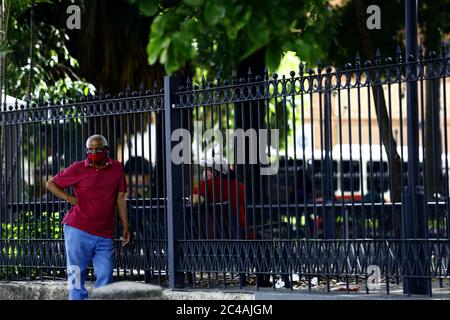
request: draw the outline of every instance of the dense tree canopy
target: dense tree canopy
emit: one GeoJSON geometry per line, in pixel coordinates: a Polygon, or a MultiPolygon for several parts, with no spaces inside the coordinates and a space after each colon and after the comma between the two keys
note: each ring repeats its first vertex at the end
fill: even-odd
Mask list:
{"type": "Polygon", "coordinates": [[[36,0],[32,25],[30,13],[32,0],[6,1],[5,10],[5,20],[3,24],[5,33],[2,43],[2,51],[4,58],[6,93],[24,99],[30,92],[32,99],[40,96],[45,99],[66,95],[70,96],[94,93],[95,89],[92,85],[88,83],[79,75],[78,62],[68,50],[67,45],[69,38],[66,30],[45,21],[46,16],[41,13],[53,6],[52,2],[47,0],[36,0]],[[30,65],[33,65],[30,79],[30,65]]]}
{"type": "Polygon", "coordinates": [[[330,30],[325,30],[325,22],[331,12],[326,0],[297,1],[293,0],[244,0],[194,0],[172,1],[138,0],[127,0],[138,6],[144,15],[155,17],[151,26],[147,51],[149,64],[159,62],[165,66],[168,73],[173,73],[190,62],[209,70],[229,74],[243,60],[260,50],[264,50],[265,63],[273,70],[278,66],[284,52],[291,50],[296,52],[303,61],[316,61],[324,57],[328,47],[328,43],[333,34],[330,30]]]}

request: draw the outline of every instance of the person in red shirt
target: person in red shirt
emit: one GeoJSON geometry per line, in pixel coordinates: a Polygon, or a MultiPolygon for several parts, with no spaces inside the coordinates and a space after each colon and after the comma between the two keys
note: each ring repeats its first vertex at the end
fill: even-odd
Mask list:
{"type": "Polygon", "coordinates": [[[64,169],[46,183],[47,189],[56,196],[70,203],[72,207],[65,216],[63,222],[65,243],[67,258],[67,268],[69,287],[69,299],[85,299],[88,295],[84,285],[87,269],[92,260],[96,279],[95,288],[106,285],[112,282],[113,263],[113,246],[115,211],[117,209],[123,228],[123,247],[130,242],[130,233],[128,226],[125,197],[127,187],[122,163],[108,157],[108,147],[106,139],[100,135],[93,135],[87,139],[86,144],[87,159],[76,162],[64,169]],[[74,186],[74,196],[67,193],[63,189],[74,186]]]}
{"type": "Polygon", "coordinates": [[[204,170],[203,174],[204,180],[200,181],[198,186],[194,187],[193,192],[193,200],[194,206],[198,202],[205,205],[202,210],[207,211],[208,227],[207,234],[207,238],[254,239],[254,235],[252,231],[248,229],[245,210],[245,185],[238,181],[233,171],[230,170],[227,159],[217,155],[213,158],[209,158],[204,161],[204,170]],[[227,202],[227,206],[219,205],[227,202]],[[216,206],[215,210],[210,205],[216,206]]]}
{"type": "MultiPolygon", "coordinates": [[[[204,180],[200,181],[198,186],[194,187],[193,192],[193,204],[195,205],[199,202],[204,205],[199,209],[207,214],[207,221],[204,225],[207,229],[206,239],[255,239],[254,233],[251,227],[247,225],[245,206],[245,185],[238,181],[236,174],[229,168],[227,159],[217,155],[212,158],[208,158],[203,162],[204,166],[203,176],[204,180]],[[221,210],[221,203],[227,203],[227,206],[221,210]],[[211,204],[215,204],[216,210],[210,207],[211,204]]],[[[239,281],[241,287],[245,286],[247,277],[246,273],[239,273],[239,281]]],[[[240,259],[244,260],[244,254],[242,251],[240,259]]]]}

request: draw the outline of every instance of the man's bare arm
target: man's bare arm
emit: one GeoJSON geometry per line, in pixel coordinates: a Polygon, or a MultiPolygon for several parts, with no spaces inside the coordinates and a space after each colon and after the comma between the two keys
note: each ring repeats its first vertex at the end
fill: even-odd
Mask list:
{"type": "Polygon", "coordinates": [[[72,196],[59,187],[54,183],[52,179],[50,179],[50,180],[46,182],[46,189],[59,198],[60,198],[68,202],[73,205],[75,205],[78,201],[78,199],[76,197],[72,196]]]}
{"type": "Polygon", "coordinates": [[[123,244],[124,246],[128,244],[130,240],[130,236],[131,236],[129,231],[127,214],[126,205],[126,196],[124,192],[119,192],[117,198],[116,203],[118,211],[119,218],[120,218],[123,229],[123,244]]]}

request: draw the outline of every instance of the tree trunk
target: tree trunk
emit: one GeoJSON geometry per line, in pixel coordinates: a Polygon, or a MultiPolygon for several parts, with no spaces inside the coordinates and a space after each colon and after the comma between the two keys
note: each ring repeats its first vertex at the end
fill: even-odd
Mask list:
{"type": "MultiPolygon", "coordinates": [[[[259,164],[249,164],[249,155],[250,149],[248,143],[246,143],[245,152],[245,165],[236,165],[236,172],[242,182],[246,181],[247,201],[251,201],[253,196],[257,202],[260,197],[260,187],[263,187],[263,199],[268,191],[266,187],[260,185],[260,171],[259,164]]],[[[245,131],[251,128],[256,130],[257,135],[260,123],[264,128],[264,110],[262,106],[265,103],[261,101],[259,111],[257,102],[251,102],[237,103],[235,106],[235,129],[241,128],[245,131]]],[[[247,83],[249,68],[251,71],[253,80],[256,75],[263,76],[265,67],[265,48],[259,50],[247,58],[241,61],[238,66],[237,74],[238,80],[243,77],[247,83]]],[[[258,142],[257,151],[259,156],[259,140],[258,142]]]]}
{"type": "MultiPolygon", "coordinates": [[[[403,190],[402,183],[401,159],[397,151],[397,145],[392,132],[392,123],[387,110],[384,92],[381,85],[376,86],[372,84],[372,93],[374,98],[378,124],[382,142],[388,156],[389,170],[389,174],[392,182],[390,186],[393,187],[391,191],[392,202],[397,202],[401,201],[401,195],[403,190]]],[[[368,30],[363,23],[367,17],[364,16],[365,10],[362,0],[356,0],[355,6],[356,12],[358,29],[361,39],[364,55],[368,57],[375,55],[375,49],[368,30]]]]}
{"type": "Polygon", "coordinates": [[[137,89],[142,82],[145,88],[150,88],[156,80],[161,86],[164,73],[164,67],[158,64],[152,66],[148,65],[146,48],[148,41],[148,34],[152,20],[151,18],[140,15],[136,5],[134,6],[123,0],[111,0],[107,1],[97,0],[86,1],[82,19],[82,28],[73,33],[73,38],[70,42],[70,48],[74,53],[74,57],[78,59],[82,75],[99,89],[103,89],[104,93],[115,93],[126,90],[127,85],[137,89]]]}
{"type": "MultiPolygon", "coordinates": [[[[128,86],[133,90],[137,90],[142,83],[144,90],[153,90],[155,81],[161,89],[164,75],[164,68],[160,64],[148,65],[146,48],[148,41],[148,34],[152,20],[151,18],[140,15],[137,6],[130,5],[127,1],[119,0],[104,1],[98,0],[85,1],[82,19],[82,28],[73,32],[68,47],[80,64],[80,75],[97,88],[105,93],[117,94],[124,91],[128,86]]],[[[156,154],[154,167],[158,172],[158,178],[155,182],[158,186],[160,191],[159,195],[163,197],[164,184],[163,155],[165,151],[163,138],[164,120],[162,112],[154,112],[152,119],[156,128],[156,154]]],[[[128,126],[133,126],[132,121],[128,122],[126,116],[122,116],[123,132],[117,132],[118,137],[109,137],[123,145],[127,144],[123,139],[123,133],[128,132],[128,126]]],[[[105,129],[108,121],[111,128],[120,121],[118,117],[107,117],[107,119],[96,119],[98,128],[102,120],[105,129]]],[[[137,127],[129,128],[132,134],[144,131],[148,124],[148,117],[144,117],[144,128],[137,123],[137,127]]]]}
{"type": "Polygon", "coordinates": [[[424,156],[425,168],[425,185],[428,199],[432,198],[435,194],[442,193],[442,158],[441,160],[442,149],[440,123],[440,105],[439,101],[440,97],[439,80],[435,79],[436,80],[428,80],[426,86],[425,135],[425,152],[424,156]]]}
{"type": "MultiPolygon", "coordinates": [[[[391,194],[391,199],[392,203],[401,202],[402,198],[403,186],[401,159],[397,151],[397,145],[392,132],[392,123],[387,111],[385,97],[382,85],[372,85],[372,92],[374,99],[378,125],[380,132],[382,143],[385,149],[388,159],[391,194]]],[[[364,23],[366,19],[365,13],[366,11],[362,0],[356,0],[355,5],[358,31],[360,36],[360,43],[362,43],[363,52],[366,57],[372,57],[375,53],[375,48],[370,34],[364,23]]],[[[394,238],[399,237],[401,233],[401,212],[396,210],[392,218],[394,227],[393,234],[394,238]]]]}

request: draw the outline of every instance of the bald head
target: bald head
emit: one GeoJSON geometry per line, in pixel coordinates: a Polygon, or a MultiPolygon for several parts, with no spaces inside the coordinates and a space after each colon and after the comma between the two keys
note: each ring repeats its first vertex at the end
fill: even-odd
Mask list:
{"type": "Polygon", "coordinates": [[[106,147],[108,146],[106,138],[104,136],[97,134],[96,134],[89,137],[86,142],[86,148],[95,147],[106,147]]]}

